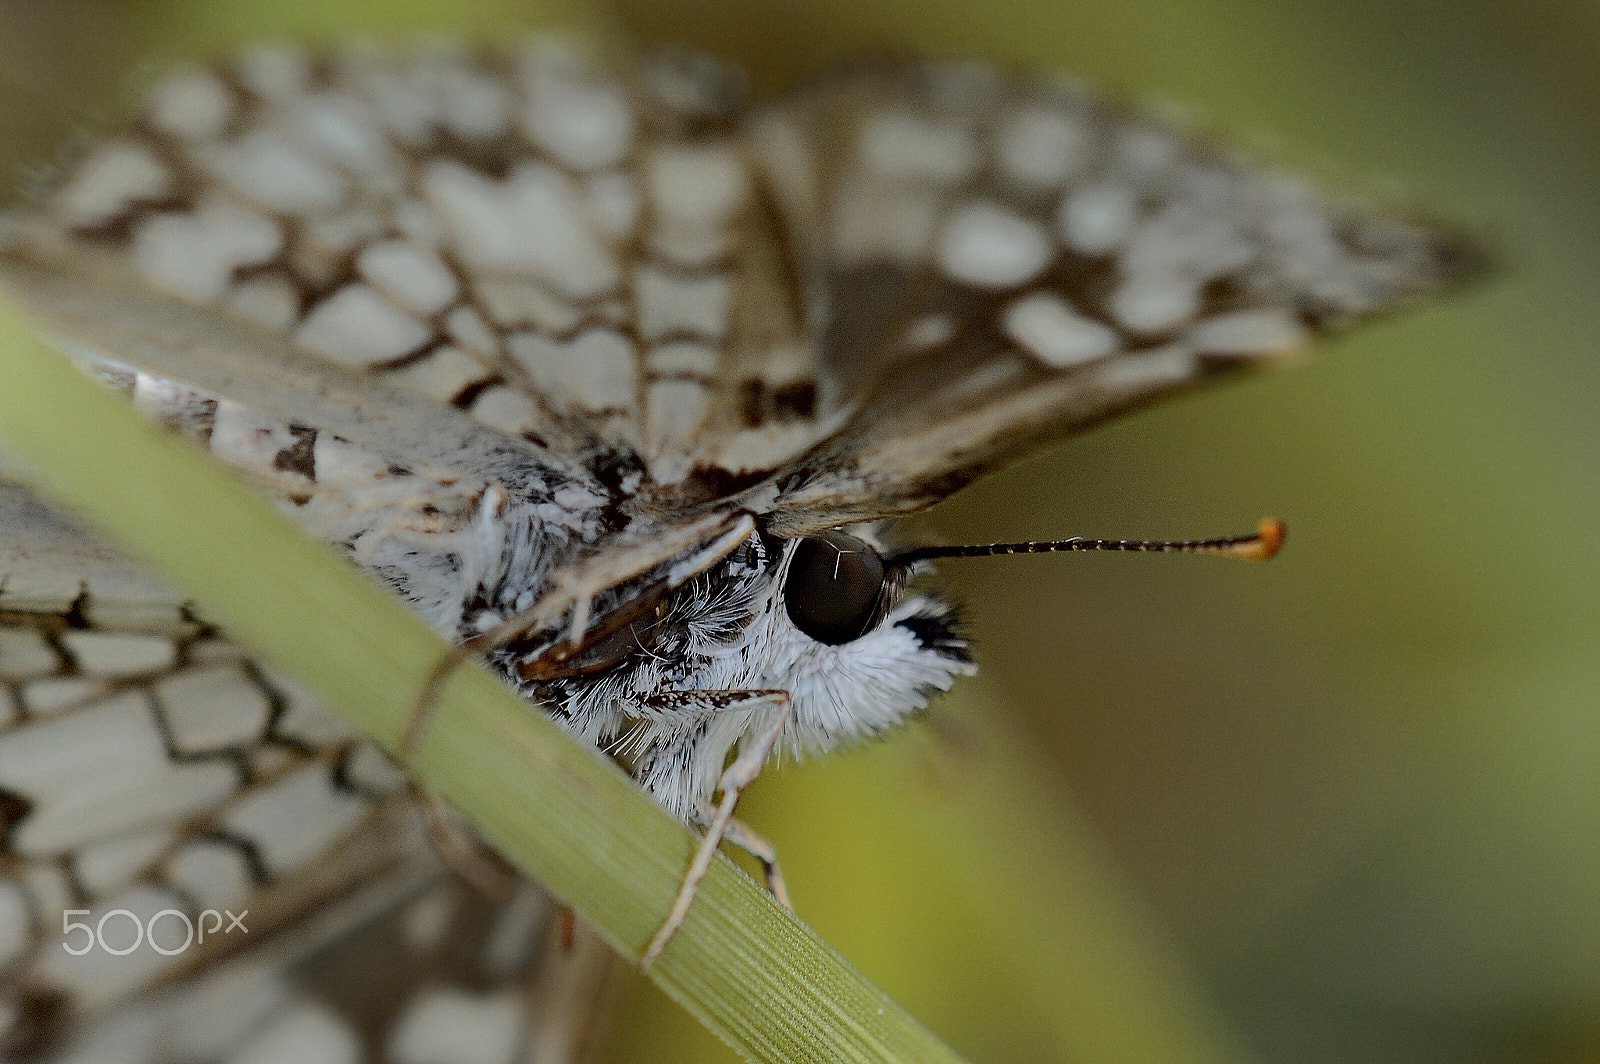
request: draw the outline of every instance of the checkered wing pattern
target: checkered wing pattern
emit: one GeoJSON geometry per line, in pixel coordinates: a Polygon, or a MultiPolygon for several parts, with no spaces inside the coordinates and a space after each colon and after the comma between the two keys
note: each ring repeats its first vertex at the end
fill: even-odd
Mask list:
{"type": "Polygon", "coordinates": [[[5,1059],[28,1059],[55,1050],[127,1062],[185,1060],[419,1060],[464,1039],[490,1054],[483,1060],[568,1059],[582,1044],[606,954],[587,939],[567,951],[551,940],[550,900],[530,883],[492,904],[445,872],[426,841],[403,777],[387,759],[285,679],[271,675],[189,613],[178,596],[15,485],[0,482],[0,691],[0,1015],[5,1059]],[[135,921],[150,932],[135,948],[135,921]]]}
{"type": "Polygon", "coordinates": [[[490,59],[447,47],[396,54],[361,46],[318,59],[292,49],[255,49],[228,67],[181,72],[158,84],[136,126],[95,149],[10,240],[11,274],[71,340],[281,418],[371,441],[407,460],[431,446],[414,427],[373,434],[394,402],[364,397],[372,384],[451,410],[549,464],[581,464],[668,509],[735,497],[786,534],[918,508],[1043,441],[1234,369],[1270,363],[1316,336],[1453,282],[1478,265],[1469,245],[1436,229],[1327,198],[1301,180],[1261,168],[1069,86],[972,64],[870,61],[840,71],[767,108],[744,106],[734,74],[702,59],[659,59],[614,79],[553,44],[490,59]],[[291,343],[295,357],[169,336],[177,306],[149,309],[153,294],[177,305],[222,310],[291,343]],[[143,317],[151,338],[137,357],[104,333],[108,319],[125,334],[143,317]],[[48,290],[45,274],[97,279],[99,299],[48,290]],[[347,384],[339,410],[310,406],[327,379],[347,384]]]}
{"type": "Polygon", "coordinates": [[[805,529],[921,508],[1022,453],[1120,412],[1236,371],[1271,365],[1320,336],[1447,286],[1478,270],[1482,259],[1469,242],[1424,224],[1326,197],[1302,179],[1263,168],[1064,82],[1012,76],[982,64],[878,60],[848,67],[759,116],[750,127],[810,303],[819,409],[832,420],[825,440],[781,466],[780,524],[805,529]]]}
{"type": "MultiPolygon", "coordinates": [[[[0,281],[30,303],[62,345],[221,456],[380,576],[416,559],[415,540],[466,533],[496,484],[537,482],[520,496],[593,593],[644,570],[606,563],[740,509],[783,538],[917,509],[1047,440],[1232,370],[1269,364],[1315,337],[1457,280],[1477,261],[1466,245],[1429,227],[1338,201],[1068,85],[970,64],[876,60],[844,68],[770,105],[747,105],[736,73],[698,57],[659,57],[614,77],[561,44],[538,43],[495,56],[443,44],[403,51],[362,44],[320,55],[276,46],[160,80],[133,125],[99,143],[0,238],[0,281]]],[[[526,985],[538,925],[531,900],[476,914],[488,938],[450,931],[471,905],[419,837],[402,777],[383,758],[189,612],[176,596],[18,491],[6,489],[0,623],[0,1011],[19,1047],[86,1024],[116,1001],[151,1006],[115,1014],[195,1059],[229,1059],[238,1045],[357,1045],[418,1061],[444,1030],[406,1017],[439,1015],[481,1030],[522,1029],[531,999],[484,989],[526,985]],[[184,954],[75,959],[61,949],[62,910],[250,910],[250,947],[223,934],[184,954]],[[389,944],[336,951],[436,993],[353,993],[325,946],[390,929],[389,944]],[[232,1001],[210,1028],[176,1006],[157,1017],[153,1002],[232,1001]],[[493,954],[499,983],[467,971],[493,954]]],[[[438,629],[464,635],[461,575],[447,557],[407,586],[438,629]]],[[[528,595],[561,581],[541,570],[528,578],[528,595]]]]}

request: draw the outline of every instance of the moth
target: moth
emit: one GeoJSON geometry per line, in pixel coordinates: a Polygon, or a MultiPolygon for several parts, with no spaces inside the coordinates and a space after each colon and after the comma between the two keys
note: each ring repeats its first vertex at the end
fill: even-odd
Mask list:
{"type": "MultiPolygon", "coordinates": [[[[672,53],[609,71],[566,43],[540,40],[507,52],[357,44],[323,54],[269,45],[159,80],[132,124],[97,145],[0,235],[0,282],[35,312],[54,341],[150,413],[195,438],[456,641],[478,640],[505,681],[583,740],[624,759],[641,786],[673,815],[761,848],[730,816],[738,791],[775,752],[814,756],[896,727],[975,666],[947,602],[910,584],[930,554],[897,552],[888,519],[923,508],[998,466],[1104,418],[1225,375],[1275,363],[1310,340],[1458,281],[1475,263],[1469,245],[1443,230],[1331,197],[1064,82],[967,62],[872,59],[849,64],[772,102],[748,102],[736,71],[703,57],[672,53]]],[[[4,484],[0,506],[0,1021],[7,1060],[113,1045],[118,1060],[421,1060],[468,1037],[488,1061],[573,1053],[598,963],[583,951],[550,950],[550,905],[531,884],[496,902],[476,896],[434,855],[400,770],[284,679],[254,662],[172,591],[19,484],[4,484]],[[209,912],[249,913],[249,930],[173,948],[170,937],[209,912]]]]}

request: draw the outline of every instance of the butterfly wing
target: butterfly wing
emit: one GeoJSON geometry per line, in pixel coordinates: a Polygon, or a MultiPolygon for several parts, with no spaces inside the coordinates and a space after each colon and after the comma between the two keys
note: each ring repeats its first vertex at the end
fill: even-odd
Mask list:
{"type": "Polygon", "coordinates": [[[797,532],[919,508],[1050,439],[1237,369],[1270,364],[1314,338],[1458,281],[1481,266],[1481,256],[1454,234],[1322,196],[1304,181],[1250,164],[1145,116],[1121,109],[1067,84],[1007,74],[979,64],[873,60],[847,68],[760,115],[751,126],[784,221],[812,292],[816,364],[823,408],[850,411],[825,441],[779,467],[775,530],[797,532]]]}
{"type": "Polygon", "coordinates": [[[541,46],[493,59],[443,47],[397,54],[356,47],[318,61],[297,50],[254,49],[224,68],[189,70],[158,84],[138,122],[91,152],[35,212],[15,221],[0,249],[0,273],[71,350],[107,365],[151,373],[413,462],[421,454],[451,459],[497,447],[547,468],[586,463],[601,481],[690,503],[726,493],[722,484],[680,485],[723,434],[726,380],[745,381],[760,363],[795,359],[803,338],[783,281],[738,124],[737,100],[719,69],[659,66],[626,81],[600,77],[572,52],[541,46]]]}
{"type": "Polygon", "coordinates": [[[397,54],[358,46],[317,61],[296,50],[255,49],[226,68],[189,70],[159,84],[135,128],[99,147],[9,239],[2,272],[72,345],[415,461],[511,449],[543,467],[580,466],[634,513],[659,515],[732,502],[760,513],[783,535],[918,508],[1044,441],[1234,369],[1270,363],[1314,337],[1458,280],[1479,263],[1468,244],[1452,235],[1346,203],[1069,86],[972,64],[871,60],[843,70],[766,107],[747,109],[729,72],[700,60],[664,57],[614,79],[554,45],[492,59],[445,47],[397,54]],[[220,324],[219,308],[249,321],[220,324]]]}
{"type": "Polygon", "coordinates": [[[0,680],[6,692],[0,747],[0,1039],[8,1059],[30,1059],[67,1041],[79,1048],[115,1044],[119,1060],[223,1059],[250,1046],[260,1060],[304,1059],[304,1046],[356,1047],[370,1059],[418,1059],[405,1048],[469,1035],[511,1051],[536,1033],[550,1047],[581,1042],[607,950],[590,942],[568,955],[550,937],[551,901],[530,883],[504,902],[489,902],[443,869],[426,839],[402,773],[346,726],[191,616],[177,595],[19,486],[0,482],[0,680]],[[134,921],[149,929],[148,940],[135,939],[134,921]]]}

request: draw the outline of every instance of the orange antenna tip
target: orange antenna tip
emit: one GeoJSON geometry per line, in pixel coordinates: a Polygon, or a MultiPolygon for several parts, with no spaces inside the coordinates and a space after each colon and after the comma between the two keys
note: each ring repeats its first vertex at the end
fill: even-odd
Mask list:
{"type": "Polygon", "coordinates": [[[1278,554],[1285,542],[1287,531],[1285,524],[1276,518],[1266,518],[1261,521],[1255,536],[1240,539],[1224,549],[1226,554],[1248,561],[1268,561],[1278,554]]]}

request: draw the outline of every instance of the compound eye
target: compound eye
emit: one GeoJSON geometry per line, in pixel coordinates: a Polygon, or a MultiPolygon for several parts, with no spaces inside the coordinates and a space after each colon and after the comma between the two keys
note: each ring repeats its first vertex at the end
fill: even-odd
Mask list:
{"type": "Polygon", "coordinates": [[[784,589],[788,615],[797,628],[816,641],[829,645],[842,645],[863,636],[879,619],[886,575],[883,559],[865,541],[842,532],[832,530],[800,540],[791,561],[784,589]]]}

